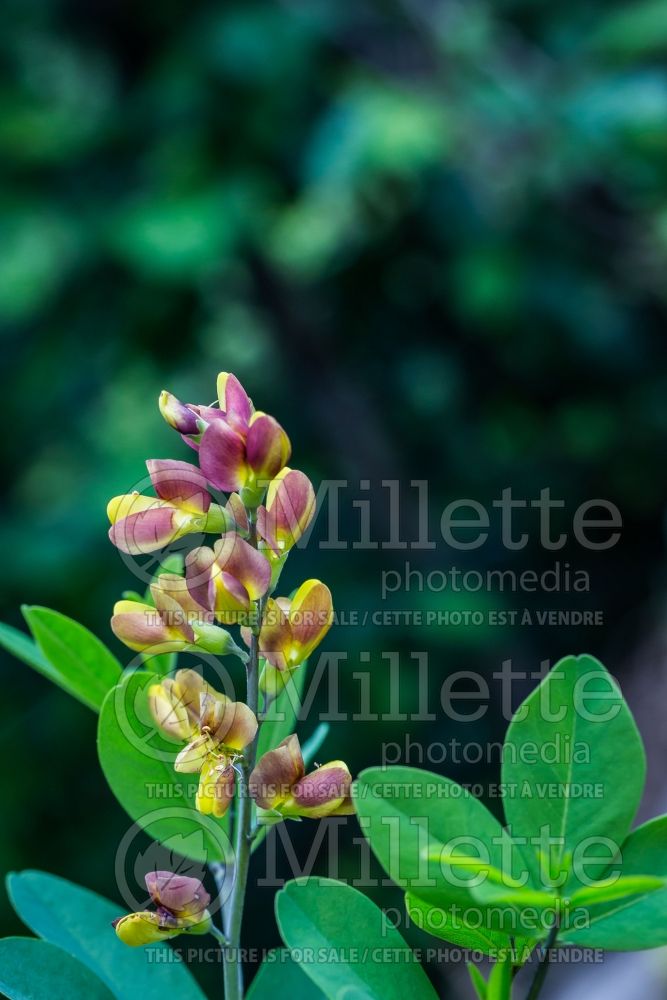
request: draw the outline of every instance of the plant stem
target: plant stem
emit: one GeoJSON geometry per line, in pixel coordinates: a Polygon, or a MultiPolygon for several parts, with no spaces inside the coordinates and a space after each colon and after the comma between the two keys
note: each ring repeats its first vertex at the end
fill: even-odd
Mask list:
{"type": "MultiPolygon", "coordinates": [[[[242,964],[240,954],[241,932],[251,851],[252,801],[248,791],[248,780],[255,763],[260,727],[253,742],[247,749],[238,782],[237,809],[235,828],[235,856],[234,881],[228,905],[225,912],[225,935],[229,944],[223,953],[224,959],[223,967],[225,1000],[242,1000],[244,993],[242,964]]],[[[246,703],[259,719],[258,707],[259,699],[258,683],[259,679],[259,647],[258,638],[259,626],[255,626],[252,632],[249,656],[246,666],[247,676],[247,690],[246,703]]],[[[255,512],[248,511],[250,545],[257,547],[255,512]]],[[[262,601],[257,603],[258,621],[261,622],[262,601]]]]}
{"type": "Polygon", "coordinates": [[[548,937],[536,972],[527,995],[526,1000],[536,1000],[538,997],[544,983],[549,968],[550,952],[555,944],[558,935],[559,927],[559,921],[556,919],[551,929],[548,937]]]}

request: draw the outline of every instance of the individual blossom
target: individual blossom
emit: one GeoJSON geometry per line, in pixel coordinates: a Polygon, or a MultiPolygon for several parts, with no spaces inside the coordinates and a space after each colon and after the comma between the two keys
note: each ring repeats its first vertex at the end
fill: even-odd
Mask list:
{"type": "Polygon", "coordinates": [[[199,469],[189,463],[170,460],[148,460],[146,465],[158,497],[147,496],[137,492],[115,497],[108,503],[107,512],[111,525],[109,536],[114,545],[128,554],[137,555],[153,552],[192,532],[222,532],[234,526],[231,517],[219,504],[214,504],[208,491],[206,479],[199,469]]]}
{"type": "Polygon", "coordinates": [[[245,658],[245,654],[236,645],[227,631],[213,624],[213,616],[210,610],[203,607],[193,598],[184,579],[176,574],[162,573],[151,585],[150,590],[154,605],[124,598],[115,604],[111,624],[112,632],[129,648],[137,652],[204,651],[220,655],[235,654],[245,658]]]}
{"type": "Polygon", "coordinates": [[[354,810],[350,794],[351,776],[347,765],[341,760],[332,761],[317,768],[307,776],[298,736],[291,734],[274,749],[264,754],[249,777],[249,791],[259,808],[284,818],[308,817],[316,818],[352,814],[354,810]]]}
{"type": "Polygon", "coordinates": [[[313,487],[307,476],[302,472],[285,467],[269,484],[265,505],[258,508],[257,515],[257,530],[260,537],[265,543],[266,551],[270,558],[278,559],[285,555],[301,538],[309,526],[315,514],[316,501],[313,487]]]}
{"type": "Polygon", "coordinates": [[[200,773],[200,779],[194,806],[201,812],[219,817],[227,811],[234,793],[235,777],[234,766],[257,733],[258,723],[253,711],[244,703],[236,702],[211,688],[195,670],[178,670],[173,678],[164,678],[159,684],[151,685],[148,691],[149,708],[156,723],[165,735],[171,739],[187,744],[175,758],[174,767],[178,773],[200,773]]]}
{"type": "Polygon", "coordinates": [[[186,581],[193,599],[212,612],[219,621],[230,624],[246,621],[255,601],[265,596],[271,580],[271,568],[267,558],[234,531],[224,534],[211,548],[203,546],[193,550],[186,558],[186,581]]]}
{"type": "Polygon", "coordinates": [[[200,468],[211,485],[226,492],[241,491],[245,504],[258,503],[269,481],[285,467],[291,454],[291,445],[286,433],[273,417],[255,409],[237,378],[229,373],[221,373],[218,378],[219,411],[200,408],[200,424],[204,428],[198,445],[200,468]]]}
{"type": "MultiPolygon", "coordinates": [[[[333,621],[333,609],[331,592],[327,586],[319,580],[312,579],[304,582],[298,589],[291,600],[287,598],[268,599],[258,641],[260,655],[265,658],[272,667],[281,672],[291,671],[305,661],[327,633],[333,621]]],[[[242,635],[246,643],[250,645],[250,631],[243,628],[242,635]]]]}
{"type": "Polygon", "coordinates": [[[117,935],[125,944],[132,946],[142,946],[171,938],[182,933],[205,934],[211,929],[211,919],[208,909],[210,897],[200,880],[164,871],[153,871],[145,876],[146,887],[156,909],[135,912],[112,921],[117,935]]]}

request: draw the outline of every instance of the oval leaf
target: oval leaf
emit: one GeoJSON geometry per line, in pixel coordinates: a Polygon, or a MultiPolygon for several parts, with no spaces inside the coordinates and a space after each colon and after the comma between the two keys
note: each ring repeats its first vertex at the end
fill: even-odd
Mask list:
{"type": "Polygon", "coordinates": [[[0,991],[11,1000],[72,1000],[79,997],[88,1000],[113,1000],[113,993],[84,965],[74,959],[59,948],[44,941],[31,938],[12,937],[0,940],[0,991]]]}
{"type": "Polygon", "coordinates": [[[55,672],[46,674],[49,678],[86,705],[98,712],[107,693],[119,680],[122,670],[121,664],[98,638],[81,624],[51,609],[35,606],[23,606],[23,613],[40,650],[55,672]]]}
{"type": "MultiPolygon", "coordinates": [[[[620,847],[627,835],[639,804],[645,779],[645,756],[639,732],[618,687],[603,665],[591,656],[568,657],[559,662],[519,709],[508,730],[503,753],[502,782],[513,791],[504,798],[506,817],[513,836],[533,846],[530,859],[534,880],[542,882],[537,853],[544,831],[553,839],[551,872],[563,872],[568,891],[602,876],[610,858],[598,865],[587,861],[578,878],[575,868],[578,849],[590,838],[603,838],[620,847]]],[[[599,839],[591,855],[600,854],[599,839]]]]}
{"type": "Polygon", "coordinates": [[[488,876],[477,873],[466,864],[450,865],[436,860],[442,850],[479,857],[486,863],[500,870],[508,866],[507,876],[518,876],[526,869],[526,863],[501,826],[484,805],[458,784],[437,774],[409,767],[368,768],[353,785],[355,804],[362,828],[380,862],[393,880],[422,900],[455,914],[468,910],[474,911],[476,927],[512,934],[522,929],[513,912],[508,914],[509,925],[498,908],[485,906],[473,895],[472,888],[488,876]],[[431,847],[437,848],[434,858],[431,854],[431,847]]]}
{"type": "MultiPolygon", "coordinates": [[[[656,891],[614,902],[590,915],[589,927],[567,932],[564,936],[565,942],[586,947],[596,947],[620,951],[628,951],[648,949],[667,945],[667,887],[656,891]]],[[[624,877],[652,874],[658,877],[667,878],[667,816],[662,816],[642,825],[631,833],[622,846],[622,862],[615,866],[622,871],[624,877]]]]}
{"type": "Polygon", "coordinates": [[[312,949],[312,959],[301,964],[301,968],[330,1000],[346,994],[379,1000],[434,1000],[437,996],[426,975],[400,934],[380,909],[364,895],[346,884],[330,879],[307,878],[289,882],[276,896],[276,915],[283,940],[296,956],[303,955],[303,949],[312,949]],[[382,956],[392,952],[395,960],[389,963],[382,956]]]}
{"type": "Polygon", "coordinates": [[[246,995],[246,1000],[316,1000],[323,1000],[324,994],[293,960],[285,950],[275,950],[270,952],[260,967],[246,995]]]}

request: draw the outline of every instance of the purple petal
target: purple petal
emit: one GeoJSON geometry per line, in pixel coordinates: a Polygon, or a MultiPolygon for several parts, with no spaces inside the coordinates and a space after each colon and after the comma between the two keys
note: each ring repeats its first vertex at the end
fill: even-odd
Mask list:
{"type": "Polygon", "coordinates": [[[150,553],[167,545],[178,537],[179,529],[174,522],[175,511],[169,508],[156,506],[152,509],[131,515],[112,525],[109,531],[109,536],[113,544],[122,551],[132,555],[136,555],[150,553]]]}
{"type": "Polygon", "coordinates": [[[205,545],[194,549],[186,556],[185,565],[185,577],[188,590],[193,599],[207,611],[212,611],[214,607],[214,597],[215,591],[212,577],[215,559],[213,551],[205,545]]]}
{"type": "Polygon", "coordinates": [[[288,462],[291,452],[291,445],[285,432],[274,418],[265,414],[260,414],[254,418],[249,428],[246,445],[247,461],[259,481],[270,480],[276,476],[288,462]]]}
{"type": "Polygon", "coordinates": [[[240,382],[233,374],[222,372],[218,377],[217,385],[220,409],[224,414],[230,426],[245,436],[249,422],[253,412],[253,406],[248,396],[240,382]]]}
{"type": "Polygon", "coordinates": [[[172,460],[147,460],[146,464],[154,487],[161,498],[199,513],[208,511],[211,502],[211,498],[207,488],[206,479],[199,469],[187,462],[172,460]]]}
{"type": "Polygon", "coordinates": [[[222,420],[217,420],[208,426],[201,439],[199,451],[200,467],[205,477],[215,488],[228,492],[236,491],[242,488],[248,478],[248,469],[245,457],[245,447],[243,439],[222,420]]]}

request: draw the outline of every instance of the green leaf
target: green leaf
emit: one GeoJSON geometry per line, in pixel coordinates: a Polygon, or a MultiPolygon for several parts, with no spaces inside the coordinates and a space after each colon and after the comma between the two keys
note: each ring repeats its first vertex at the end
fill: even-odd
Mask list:
{"type": "Polygon", "coordinates": [[[501,870],[503,865],[508,865],[507,875],[519,874],[526,868],[526,863],[498,822],[484,806],[465,789],[445,777],[425,771],[407,767],[370,768],[363,772],[353,786],[356,810],[363,830],[380,862],[393,880],[419,898],[455,914],[458,908],[474,910],[476,920],[481,915],[485,934],[494,939],[493,931],[503,931],[503,937],[497,941],[498,947],[506,944],[506,935],[516,932],[518,925],[509,927],[501,924],[500,915],[481,905],[472,892],[472,885],[479,883],[481,876],[462,861],[461,865],[444,865],[429,857],[431,844],[440,850],[449,846],[458,853],[476,853],[485,864],[501,870]]]}
{"type": "Polygon", "coordinates": [[[478,1000],[487,1000],[487,984],[482,974],[477,967],[472,963],[468,963],[467,967],[471,982],[477,996],[478,1000]]]}
{"type": "Polygon", "coordinates": [[[577,890],[570,899],[570,905],[575,906],[594,906],[651,893],[666,887],[667,883],[665,879],[654,876],[626,876],[607,882],[601,882],[594,885],[577,890]]]}
{"type": "Polygon", "coordinates": [[[107,692],[117,683],[123,667],[102,642],[85,627],[72,619],[53,610],[37,606],[23,606],[22,611],[41,653],[54,669],[45,675],[89,707],[98,712],[107,692]]]}
{"type": "Polygon", "coordinates": [[[529,859],[535,883],[542,883],[538,853],[543,831],[554,840],[549,854],[543,849],[544,867],[554,875],[562,871],[568,891],[603,875],[611,860],[608,849],[601,863],[577,860],[577,852],[585,847],[586,838],[597,838],[587,849],[590,855],[600,857],[600,837],[620,846],[627,835],[639,804],[645,779],[645,757],[640,735],[617,684],[598,660],[586,655],[561,659],[519,709],[507,732],[503,754],[502,782],[509,791],[504,800],[506,816],[512,835],[534,845],[529,859]]]}
{"type": "MultiPolygon", "coordinates": [[[[590,915],[589,926],[576,930],[572,930],[563,935],[564,942],[587,947],[597,947],[619,951],[632,951],[667,946],[667,887],[611,903],[605,908],[590,915]]],[[[622,861],[612,867],[621,870],[625,878],[650,872],[659,878],[667,878],[667,816],[662,816],[651,821],[634,830],[622,845],[621,853],[622,861]]]]}
{"type": "Polygon", "coordinates": [[[266,752],[276,747],[284,738],[295,732],[297,719],[302,703],[303,691],[307,674],[307,661],[289,674],[284,688],[271,704],[266,714],[260,730],[257,755],[258,760],[266,752]]]}
{"type": "Polygon", "coordinates": [[[498,948],[509,946],[510,936],[491,931],[483,927],[478,928],[467,925],[463,920],[450,910],[443,909],[421,899],[409,891],[405,896],[406,908],[409,918],[418,928],[431,935],[460,947],[482,952],[488,955],[496,952],[498,948]]]}
{"type": "Polygon", "coordinates": [[[89,969],[54,945],[33,938],[10,937],[0,940],[0,991],[11,1000],[76,1000],[80,998],[87,1000],[113,1000],[113,994],[89,969]]]}
{"type": "Polygon", "coordinates": [[[260,967],[246,995],[246,1000],[323,1000],[324,995],[318,988],[284,950],[272,950],[260,967]]]}
{"type": "Polygon", "coordinates": [[[512,977],[512,964],[509,956],[505,956],[494,963],[486,987],[486,1000],[510,1000],[511,995],[512,977]]]}
{"type": "Polygon", "coordinates": [[[180,855],[207,862],[232,858],[232,849],[228,835],[229,811],[222,820],[203,815],[195,809],[194,802],[199,776],[195,774],[179,774],[173,770],[173,762],[182,745],[167,741],[156,728],[148,708],[147,693],[150,686],[161,681],[159,676],[142,670],[128,675],[108,694],[101,709],[98,730],[98,753],[103,772],[115,796],[133,820],[137,821],[153,838],[180,855]]]}
{"type": "Polygon", "coordinates": [[[62,685],[62,681],[58,672],[45,657],[33,639],[26,634],[4,623],[0,623],[0,645],[18,659],[22,661],[58,685],[62,685]]]}
{"type": "Polygon", "coordinates": [[[349,994],[375,1000],[435,1000],[436,994],[426,975],[400,934],[380,909],[370,900],[352,887],[332,879],[307,878],[289,882],[276,896],[276,913],[280,931],[285,943],[296,956],[305,954],[303,949],[313,950],[313,956],[301,964],[302,969],[330,1000],[349,994]],[[383,958],[388,949],[396,959],[389,964],[383,958]]]}
{"type": "Polygon", "coordinates": [[[123,914],[124,908],[86,889],[61,878],[39,871],[26,871],[9,874],[7,881],[8,895],[16,911],[26,925],[34,932],[87,966],[108,986],[118,1000],[162,1000],[166,995],[178,996],[180,1000],[204,1000],[204,996],[184,964],[168,959],[174,955],[166,943],[153,945],[146,948],[131,948],[121,942],[111,928],[111,921],[123,914]]]}

